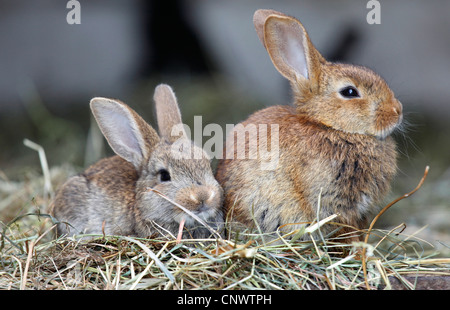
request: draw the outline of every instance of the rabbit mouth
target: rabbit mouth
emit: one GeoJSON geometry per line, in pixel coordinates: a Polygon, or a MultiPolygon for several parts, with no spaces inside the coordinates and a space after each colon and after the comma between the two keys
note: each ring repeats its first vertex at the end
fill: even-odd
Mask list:
{"type": "MultiPolygon", "coordinates": [[[[207,206],[202,206],[196,210],[191,212],[202,220],[206,222],[208,222],[212,220],[215,214],[214,210],[213,210],[207,206]]],[[[183,219],[185,222],[184,226],[189,227],[194,227],[201,226],[202,224],[191,216],[188,214],[184,213],[179,217],[177,222],[180,223],[183,219]]]]}
{"type": "Polygon", "coordinates": [[[397,122],[394,123],[389,126],[387,126],[378,130],[377,131],[375,135],[378,139],[383,140],[385,139],[395,131],[401,124],[403,119],[403,115],[400,115],[398,118],[397,122]]]}
{"type": "Polygon", "coordinates": [[[402,106],[399,101],[394,101],[391,106],[390,104],[383,106],[383,104],[377,114],[375,125],[375,136],[380,139],[383,140],[388,136],[392,134],[401,124],[403,120],[402,106]]]}

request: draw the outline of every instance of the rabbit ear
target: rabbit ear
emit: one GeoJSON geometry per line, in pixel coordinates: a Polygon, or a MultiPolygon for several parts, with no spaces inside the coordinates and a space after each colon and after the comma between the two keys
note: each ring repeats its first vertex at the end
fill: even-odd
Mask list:
{"type": "Polygon", "coordinates": [[[259,9],[254,13],[253,20],[254,25],[258,36],[265,48],[266,44],[264,38],[264,25],[267,18],[271,15],[286,16],[286,17],[288,16],[284,14],[273,10],[267,9],[259,9]]]}
{"type": "Polygon", "coordinates": [[[162,138],[166,138],[169,142],[173,142],[182,137],[186,139],[187,135],[183,127],[181,115],[178,105],[176,97],[171,87],[165,84],[160,84],[155,88],[154,99],[156,110],[157,119],[159,132],[162,138]]]}
{"type": "Polygon", "coordinates": [[[259,36],[270,56],[273,63],[279,72],[285,77],[292,82],[302,81],[306,79],[311,81],[316,80],[319,74],[321,62],[326,62],[312,44],[306,31],[301,23],[296,19],[275,11],[269,10],[259,10],[255,12],[254,19],[255,27],[259,36]]]}
{"type": "Polygon", "coordinates": [[[98,124],[100,129],[115,153],[131,163],[138,169],[146,162],[155,146],[159,142],[159,138],[155,130],[142,119],[136,112],[120,101],[104,98],[97,97],[92,99],[90,103],[91,109],[98,124]]]}

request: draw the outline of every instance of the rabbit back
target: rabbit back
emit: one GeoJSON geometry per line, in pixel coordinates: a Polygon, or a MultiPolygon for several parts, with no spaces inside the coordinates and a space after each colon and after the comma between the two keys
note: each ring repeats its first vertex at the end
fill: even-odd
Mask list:
{"type": "Polygon", "coordinates": [[[136,182],[138,178],[136,170],[132,164],[118,156],[103,159],[88,168],[84,172],[69,179],[58,192],[52,205],[52,214],[59,222],[57,229],[58,235],[79,233],[92,234],[127,235],[134,235],[135,219],[134,211],[136,182]]]}

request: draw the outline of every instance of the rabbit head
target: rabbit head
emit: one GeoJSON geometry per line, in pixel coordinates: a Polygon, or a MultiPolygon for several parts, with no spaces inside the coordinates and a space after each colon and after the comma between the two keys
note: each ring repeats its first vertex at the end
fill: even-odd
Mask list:
{"type": "Polygon", "coordinates": [[[272,10],[257,10],[254,15],[254,24],[259,38],[263,44],[277,70],[290,82],[295,98],[295,103],[298,114],[305,115],[315,121],[335,129],[350,133],[356,133],[375,136],[380,139],[386,138],[402,122],[402,105],[395,97],[392,91],[381,77],[368,68],[348,64],[334,63],[326,61],[313,45],[304,27],[297,19],[272,10]]]}
{"type": "MultiPolygon", "coordinates": [[[[222,221],[222,189],[214,177],[210,165],[210,160],[204,151],[189,140],[183,128],[181,116],[175,95],[169,86],[162,84],[155,89],[154,97],[159,131],[160,135],[135,112],[122,102],[104,98],[94,98],[91,102],[91,108],[102,132],[115,153],[133,165],[137,172],[138,176],[135,193],[136,233],[141,236],[147,236],[159,229],[163,233],[166,229],[173,234],[177,232],[180,221],[184,218],[186,227],[202,226],[165,197],[183,206],[205,221],[219,226],[222,221]]],[[[209,233],[204,227],[192,230],[191,235],[197,238],[209,233]]]]}

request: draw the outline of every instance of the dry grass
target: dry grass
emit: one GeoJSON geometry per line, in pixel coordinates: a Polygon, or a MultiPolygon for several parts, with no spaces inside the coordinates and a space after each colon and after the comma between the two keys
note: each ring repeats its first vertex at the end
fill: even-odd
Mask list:
{"type": "Polygon", "coordinates": [[[449,275],[450,259],[422,256],[420,241],[410,236],[403,236],[394,231],[373,231],[379,241],[371,244],[361,243],[345,247],[330,239],[319,241],[292,242],[287,239],[275,245],[262,244],[258,235],[244,235],[252,241],[226,244],[216,240],[184,240],[177,245],[176,240],[142,239],[119,236],[100,236],[88,241],[76,238],[66,238],[54,239],[49,235],[53,227],[44,215],[30,214],[4,227],[1,238],[0,275],[0,289],[92,289],[96,290],[115,289],[323,289],[366,289],[365,280],[372,290],[390,285],[389,275],[401,279],[405,275],[449,275]],[[368,248],[367,275],[363,271],[363,266],[358,254],[362,248],[368,248]],[[33,217],[37,220],[33,227],[25,227],[19,222],[27,217],[33,217]],[[347,255],[342,255],[344,249],[347,255]]]}
{"type": "Polygon", "coordinates": [[[450,275],[450,258],[437,258],[435,252],[424,251],[428,242],[411,235],[402,235],[403,223],[391,230],[371,229],[369,238],[364,242],[344,245],[338,241],[341,236],[334,239],[320,234],[321,225],[336,225],[331,217],[297,231],[295,237],[286,238],[280,231],[277,242],[269,242],[267,237],[259,233],[243,231],[227,239],[187,240],[177,243],[175,239],[147,239],[118,236],[90,236],[88,240],[82,236],[67,238],[55,238],[53,234],[55,220],[46,213],[46,207],[53,194],[52,189],[57,187],[73,170],[62,167],[57,167],[49,170],[45,178],[37,174],[21,182],[13,182],[4,178],[0,180],[0,212],[9,209],[16,209],[16,217],[0,222],[0,289],[31,289],[54,290],[80,289],[95,290],[118,289],[204,289],[208,290],[269,289],[371,289],[390,288],[393,277],[400,279],[404,288],[415,289],[416,282],[411,280],[411,276],[430,275],[450,275]],[[318,240],[309,236],[315,231],[318,240]]]}

